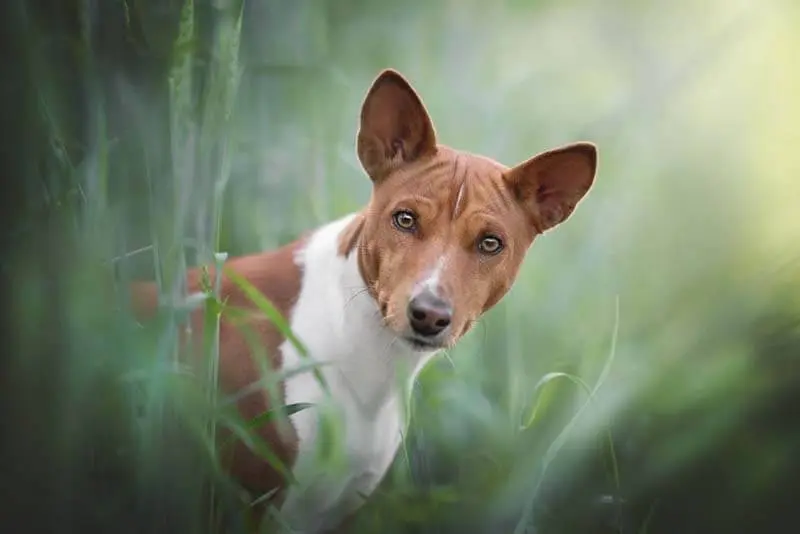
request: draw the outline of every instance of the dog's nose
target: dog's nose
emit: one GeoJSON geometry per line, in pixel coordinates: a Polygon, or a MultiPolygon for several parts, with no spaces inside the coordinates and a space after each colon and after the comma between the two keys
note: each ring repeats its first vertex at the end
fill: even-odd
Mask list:
{"type": "Polygon", "coordinates": [[[449,303],[436,295],[429,291],[423,291],[411,299],[408,305],[407,312],[410,324],[415,333],[427,337],[432,337],[439,334],[443,331],[450,325],[452,318],[452,309],[449,303]]]}

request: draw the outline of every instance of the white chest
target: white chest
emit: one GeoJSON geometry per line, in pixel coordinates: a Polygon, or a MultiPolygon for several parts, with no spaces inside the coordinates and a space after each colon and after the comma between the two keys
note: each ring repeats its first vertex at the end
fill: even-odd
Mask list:
{"type": "Polygon", "coordinates": [[[293,469],[297,484],[289,489],[281,510],[284,519],[298,532],[310,534],[334,525],[361,504],[362,496],[373,492],[391,465],[401,440],[403,428],[401,400],[399,396],[394,396],[375,406],[363,407],[346,386],[329,368],[325,374],[330,390],[330,397],[324,394],[312,377],[310,381],[298,377],[286,386],[286,403],[305,402],[316,405],[291,417],[299,437],[299,453],[293,469]]]}
{"type": "MultiPolygon", "coordinates": [[[[338,236],[351,217],[347,217],[321,228],[310,239],[300,259],[304,271],[302,288],[290,320],[293,331],[306,347],[311,358],[320,363],[330,394],[326,394],[311,371],[288,378],[285,384],[285,400],[287,404],[310,403],[316,406],[290,416],[299,438],[299,453],[293,470],[298,484],[290,488],[281,509],[283,518],[298,532],[315,533],[331,526],[360,505],[363,496],[372,493],[390,466],[400,443],[404,427],[405,387],[431,354],[413,351],[384,328],[374,301],[366,292],[354,258],[345,259],[337,255],[338,236]]],[[[303,364],[304,360],[290,343],[286,341],[281,348],[284,369],[289,370],[303,364]]]]}

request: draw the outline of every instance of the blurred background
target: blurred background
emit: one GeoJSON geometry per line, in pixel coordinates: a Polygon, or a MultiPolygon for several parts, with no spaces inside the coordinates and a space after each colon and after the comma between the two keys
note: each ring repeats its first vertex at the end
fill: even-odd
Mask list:
{"type": "Polygon", "coordinates": [[[185,0],[7,1],[4,92],[9,184],[2,265],[8,334],[0,387],[3,402],[0,495],[2,530],[26,532],[243,532],[243,504],[209,451],[208,412],[171,362],[181,311],[166,319],[157,335],[146,335],[124,312],[124,284],[131,279],[155,278],[166,295],[189,266],[210,264],[218,251],[236,255],[277,246],[324,222],[358,209],[369,199],[370,185],[355,156],[354,143],[360,102],[373,78],[386,66],[400,70],[420,92],[444,144],[493,157],[509,166],[560,144],[587,139],[600,146],[600,168],[594,188],[567,223],[536,241],[512,291],[456,349],[432,362],[422,373],[413,394],[411,428],[389,476],[359,517],[357,533],[750,533],[783,530],[797,523],[795,498],[800,472],[800,257],[800,134],[799,5],[791,0],[547,1],[185,0]]]}

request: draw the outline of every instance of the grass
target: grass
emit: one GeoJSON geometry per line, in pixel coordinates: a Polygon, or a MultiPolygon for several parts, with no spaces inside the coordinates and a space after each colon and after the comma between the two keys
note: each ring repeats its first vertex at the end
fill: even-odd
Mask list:
{"type": "MultiPolygon", "coordinates": [[[[131,0],[92,7],[76,3],[57,33],[33,7],[20,9],[34,107],[30,119],[40,130],[29,182],[38,211],[18,224],[19,251],[3,267],[16,278],[10,296],[19,346],[4,375],[17,420],[33,422],[8,446],[16,497],[44,503],[41,487],[53,487],[48,514],[27,518],[28,524],[138,531],[241,532],[249,520],[247,509],[268,496],[244,496],[219,467],[218,437],[225,428],[280,468],[274,453],[252,433],[252,426],[308,407],[294,404],[245,422],[216,391],[219,318],[238,313],[219,297],[219,274],[227,256],[275,245],[365,202],[370,191],[351,150],[359,100],[376,69],[389,64],[407,73],[423,95],[443,141],[512,163],[550,146],[587,136],[601,145],[598,185],[568,224],[535,244],[511,294],[453,351],[425,368],[409,398],[409,429],[389,477],[365,507],[356,532],[616,532],[759,531],[758,512],[778,518],[793,448],[800,440],[783,417],[769,415],[796,390],[800,264],[791,199],[800,189],[788,177],[799,162],[786,136],[797,76],[771,74],[794,38],[791,6],[749,7],[747,22],[720,1],[707,6],[716,16],[699,16],[693,3],[597,8],[587,2],[454,7],[448,3],[373,7],[351,0],[323,9],[304,2],[277,5],[263,31],[290,18],[328,27],[326,37],[298,35],[286,63],[259,60],[252,5],[188,0],[161,4],[131,0]],[[151,276],[158,284],[163,309],[156,324],[144,329],[125,314],[127,281],[151,276]],[[205,317],[202,374],[181,366],[178,340],[187,312],[202,307],[205,317]],[[202,294],[186,295],[181,290],[188,266],[208,268],[202,294]],[[742,78],[742,71],[773,81],[768,88],[742,78]],[[42,325],[53,325],[48,340],[41,335],[42,325]],[[476,38],[494,20],[490,37],[476,38]]],[[[304,352],[270,302],[234,276],[259,309],[304,352]]],[[[262,532],[284,532],[278,512],[272,510],[262,532]]],[[[334,438],[341,429],[328,419],[326,429],[334,438]]],[[[254,357],[265,363],[264,351],[254,344],[254,357]]],[[[319,372],[311,361],[296,372],[319,372]]],[[[266,389],[281,377],[267,375],[266,389]]]]}

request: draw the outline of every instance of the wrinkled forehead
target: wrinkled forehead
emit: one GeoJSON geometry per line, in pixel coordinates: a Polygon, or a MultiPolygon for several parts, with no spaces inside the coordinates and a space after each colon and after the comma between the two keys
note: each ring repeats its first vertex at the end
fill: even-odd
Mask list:
{"type": "Polygon", "coordinates": [[[503,175],[507,168],[491,159],[443,148],[437,156],[405,170],[376,187],[375,196],[376,201],[388,208],[399,204],[410,203],[430,217],[446,216],[451,220],[477,213],[509,219],[519,210],[510,191],[506,186],[503,175]]]}

